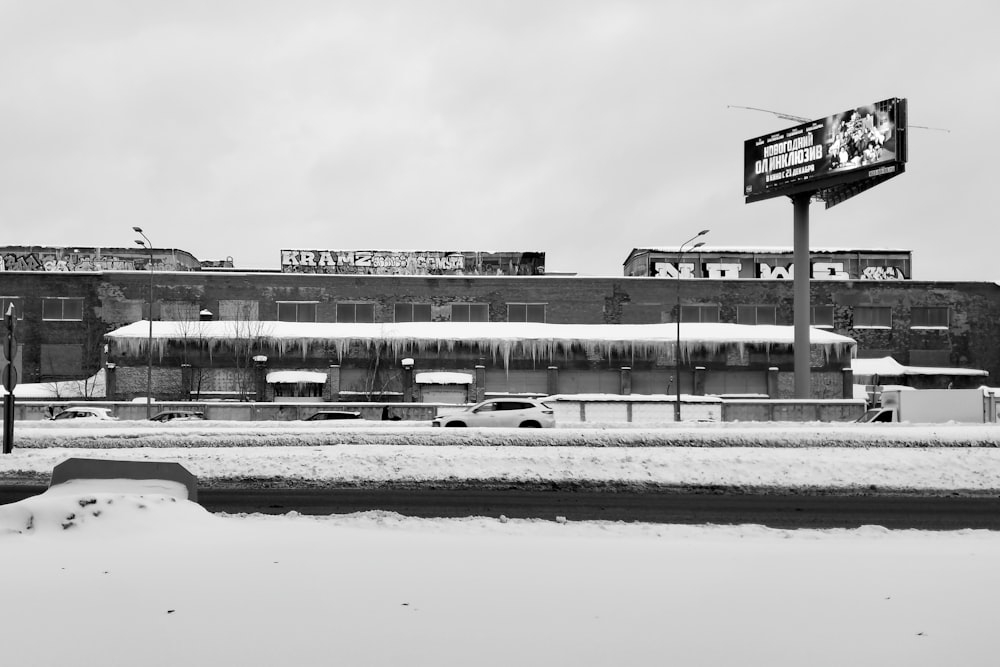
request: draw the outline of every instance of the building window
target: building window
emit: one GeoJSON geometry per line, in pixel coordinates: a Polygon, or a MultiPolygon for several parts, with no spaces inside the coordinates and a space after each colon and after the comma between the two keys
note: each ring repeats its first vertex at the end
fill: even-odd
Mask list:
{"type": "Polygon", "coordinates": [[[546,304],[542,303],[508,303],[508,322],[534,322],[545,323],[545,312],[546,304]]]}
{"type": "Polygon", "coordinates": [[[810,311],[810,325],[815,327],[826,328],[834,328],[834,306],[811,306],[810,311]]]}
{"type": "Polygon", "coordinates": [[[285,302],[279,301],[277,304],[277,317],[278,321],[289,322],[317,322],[317,302],[285,302]]]}
{"type": "Polygon", "coordinates": [[[737,305],[737,323],[749,325],[776,325],[776,306],[762,305],[737,305]]]}
{"type": "Polygon", "coordinates": [[[81,321],[83,318],[83,298],[59,297],[42,297],[42,319],[50,321],[81,321]]]}
{"type": "Polygon", "coordinates": [[[940,307],[913,307],[911,310],[911,328],[947,329],[949,327],[950,313],[950,308],[946,306],[940,307]]]}
{"type": "Polygon", "coordinates": [[[12,305],[14,306],[14,318],[17,320],[23,319],[24,316],[21,299],[20,297],[0,297],[0,316],[5,318],[9,307],[12,305]]]}
{"type": "Polygon", "coordinates": [[[682,305],[680,310],[681,322],[698,323],[719,323],[719,306],[715,305],[682,305]]]}
{"type": "Polygon", "coordinates": [[[431,305],[424,303],[396,303],[394,306],[394,322],[431,322],[431,305]]]}
{"type": "Polygon", "coordinates": [[[337,322],[348,323],[372,323],[375,321],[374,316],[374,303],[360,303],[346,302],[336,304],[337,322]]]}
{"type": "Polygon", "coordinates": [[[854,310],[854,328],[891,328],[891,307],[887,306],[857,306],[854,310]]]}
{"type": "Polygon", "coordinates": [[[456,322],[489,322],[488,304],[467,303],[451,304],[451,321],[456,322]]]}

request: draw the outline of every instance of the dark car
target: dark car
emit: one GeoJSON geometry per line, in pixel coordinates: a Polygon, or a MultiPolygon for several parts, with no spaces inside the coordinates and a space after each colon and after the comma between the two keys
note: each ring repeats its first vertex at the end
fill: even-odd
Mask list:
{"type": "Polygon", "coordinates": [[[171,410],[167,411],[162,411],[150,418],[152,421],[163,422],[178,420],[204,420],[205,416],[203,412],[186,410],[171,410]]]}
{"type": "Polygon", "coordinates": [[[345,411],[323,410],[325,411],[320,411],[306,418],[305,421],[338,420],[357,420],[363,418],[360,412],[354,411],[345,411]]]}

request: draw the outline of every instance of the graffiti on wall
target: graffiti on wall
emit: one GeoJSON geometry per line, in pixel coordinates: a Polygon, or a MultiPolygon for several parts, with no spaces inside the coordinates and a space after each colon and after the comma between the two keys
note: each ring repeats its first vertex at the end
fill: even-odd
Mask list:
{"type": "Polygon", "coordinates": [[[496,253],[449,251],[396,251],[354,250],[350,251],[289,249],[281,251],[281,271],[291,273],[369,274],[424,275],[539,275],[544,273],[544,253],[524,252],[500,252],[496,253]]]}
{"type": "Polygon", "coordinates": [[[62,272],[117,270],[137,270],[135,259],[103,255],[97,256],[92,254],[76,253],[59,254],[43,252],[6,252],[0,254],[0,271],[37,271],[62,272]]]}
{"type": "Polygon", "coordinates": [[[905,278],[901,270],[896,267],[886,266],[888,267],[870,266],[863,269],[862,276],[863,279],[879,280],[904,280],[905,278]]]}
{"type": "MultiPolygon", "coordinates": [[[[756,262],[753,276],[744,275],[742,264],[738,262],[704,262],[699,274],[695,263],[691,262],[674,263],[665,261],[653,261],[651,274],[657,277],[691,279],[695,278],[718,279],[735,279],[751,277],[762,279],[777,279],[790,280],[794,279],[794,267],[793,263],[772,265],[766,262],[756,262]]],[[[845,267],[845,262],[817,261],[810,264],[812,280],[850,280],[854,279],[873,280],[906,280],[905,274],[899,268],[892,266],[866,266],[859,275],[852,275],[845,267]]]]}

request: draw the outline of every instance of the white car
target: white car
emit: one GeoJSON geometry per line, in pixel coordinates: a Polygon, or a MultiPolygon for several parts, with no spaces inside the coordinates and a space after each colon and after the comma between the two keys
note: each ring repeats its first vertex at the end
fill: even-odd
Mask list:
{"type": "Polygon", "coordinates": [[[112,413],[111,408],[84,406],[71,406],[56,414],[50,419],[55,420],[86,419],[107,420],[119,420],[112,413]]]}
{"type": "Polygon", "coordinates": [[[432,420],[432,426],[439,427],[506,427],[551,428],[555,426],[554,410],[539,400],[527,398],[494,398],[471,406],[461,411],[440,416],[432,420]]]}

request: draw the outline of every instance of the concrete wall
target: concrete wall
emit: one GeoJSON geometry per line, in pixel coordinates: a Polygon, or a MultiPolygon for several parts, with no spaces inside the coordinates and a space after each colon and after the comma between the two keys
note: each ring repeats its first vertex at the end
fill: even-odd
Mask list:
{"type": "Polygon", "coordinates": [[[777,421],[806,422],[810,421],[843,422],[854,421],[865,412],[866,404],[864,400],[819,401],[813,400],[740,400],[725,400],[722,409],[722,420],[727,422],[744,421],[777,421]]]}
{"type": "MultiPolygon", "coordinates": [[[[553,407],[558,425],[591,422],[645,424],[654,424],[674,421],[675,404],[671,401],[615,400],[585,400],[562,399],[546,402],[553,407]]],[[[722,403],[682,402],[681,411],[681,421],[697,420],[722,421],[722,403]]]]}

